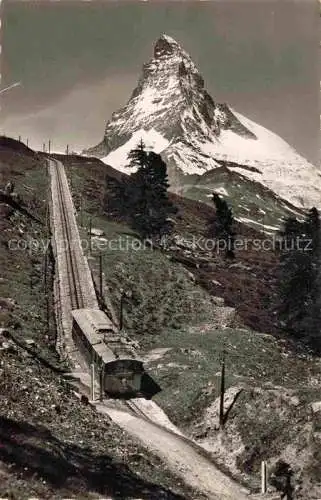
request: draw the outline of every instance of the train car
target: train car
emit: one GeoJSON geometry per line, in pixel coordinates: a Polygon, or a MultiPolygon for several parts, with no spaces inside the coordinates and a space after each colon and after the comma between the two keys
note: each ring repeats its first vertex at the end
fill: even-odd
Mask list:
{"type": "Polygon", "coordinates": [[[113,324],[108,317],[103,311],[91,309],[79,309],[72,311],[72,336],[75,343],[89,366],[94,362],[96,376],[103,388],[105,395],[112,397],[132,397],[140,393],[144,368],[142,362],[134,358],[134,351],[126,343],[116,330],[113,324]]]}

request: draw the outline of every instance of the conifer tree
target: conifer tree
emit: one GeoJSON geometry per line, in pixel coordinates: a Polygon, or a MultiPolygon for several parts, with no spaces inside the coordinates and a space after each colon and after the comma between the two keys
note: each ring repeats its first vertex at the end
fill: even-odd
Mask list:
{"type": "Polygon", "coordinates": [[[103,201],[103,207],[106,213],[111,216],[122,217],[126,216],[126,207],[127,203],[126,188],[126,182],[124,178],[117,179],[110,176],[111,175],[106,175],[105,182],[105,189],[103,201]]]}
{"type": "Polygon", "coordinates": [[[138,167],[137,171],[130,176],[130,180],[128,184],[127,195],[129,210],[129,216],[131,225],[140,235],[143,239],[160,237],[165,234],[171,231],[172,225],[169,219],[170,215],[176,212],[175,208],[168,198],[168,182],[166,165],[161,156],[153,152],[147,152],[144,143],[141,141],[137,148],[131,151],[127,157],[130,161],[129,166],[134,167],[138,167]]]}
{"type": "Polygon", "coordinates": [[[224,241],[225,245],[225,253],[226,257],[230,258],[234,258],[234,249],[235,233],[233,228],[234,222],[232,211],[225,200],[220,197],[217,193],[213,193],[212,200],[215,206],[216,210],[215,218],[211,220],[208,229],[208,235],[218,240],[224,241]]]}
{"type": "Polygon", "coordinates": [[[128,154],[128,158],[129,162],[128,167],[131,167],[144,168],[147,166],[148,158],[148,152],[146,151],[146,147],[142,139],[141,139],[139,143],[136,148],[132,149],[128,154]]]}
{"type": "Polygon", "coordinates": [[[316,208],[314,206],[308,213],[306,220],[306,232],[307,236],[306,251],[310,257],[310,269],[311,277],[309,295],[307,298],[308,307],[307,316],[303,322],[303,327],[305,331],[306,340],[309,344],[316,352],[321,353],[321,272],[320,268],[321,262],[321,227],[319,214],[316,208]]]}
{"type": "Polygon", "coordinates": [[[318,211],[313,207],[308,213],[304,221],[300,222],[293,217],[286,220],[282,234],[282,241],[279,272],[279,292],[278,317],[284,329],[293,336],[305,342],[317,351],[321,351],[320,323],[321,319],[321,299],[320,294],[321,290],[320,263],[320,221],[318,211]]]}

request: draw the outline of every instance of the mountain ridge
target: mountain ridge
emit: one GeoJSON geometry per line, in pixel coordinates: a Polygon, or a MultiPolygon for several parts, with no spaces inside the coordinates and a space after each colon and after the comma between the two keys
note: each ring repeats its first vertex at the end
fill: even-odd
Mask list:
{"type": "MultiPolygon", "coordinates": [[[[204,80],[189,54],[170,36],[163,34],[156,42],[154,48],[154,56],[149,62],[144,64],[141,76],[126,105],[114,113],[106,125],[103,140],[96,146],[87,150],[85,154],[97,156],[118,170],[132,172],[128,168],[127,154],[142,138],[149,148],[162,155],[167,164],[171,189],[175,191],[187,182],[190,175],[196,174],[200,176],[219,167],[221,161],[239,165],[242,175],[269,188],[282,198],[300,208],[321,207],[321,175],[316,167],[299,155],[293,148],[277,135],[240,114],[226,103],[217,103],[206,90],[204,80]]],[[[233,173],[238,172],[238,168],[234,166],[233,173]]]]}

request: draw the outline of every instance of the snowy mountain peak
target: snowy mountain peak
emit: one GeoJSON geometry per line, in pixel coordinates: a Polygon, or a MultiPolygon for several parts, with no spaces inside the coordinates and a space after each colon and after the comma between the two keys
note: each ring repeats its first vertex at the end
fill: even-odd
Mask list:
{"type": "Polygon", "coordinates": [[[179,44],[171,37],[165,34],[162,34],[158,40],[156,42],[154,48],[154,56],[155,58],[159,58],[175,54],[180,53],[182,50],[179,44]]]}
{"type": "Polygon", "coordinates": [[[157,40],[154,46],[154,57],[147,63],[143,65],[142,73],[137,85],[126,105],[114,113],[106,126],[104,137],[101,143],[85,152],[86,154],[98,156],[114,167],[127,172],[127,154],[142,137],[147,146],[162,155],[167,164],[171,186],[180,181],[185,174],[202,174],[221,166],[222,161],[228,164],[233,164],[233,172],[260,183],[273,190],[280,196],[298,206],[314,206],[321,207],[321,177],[317,169],[297,154],[295,150],[279,137],[236,112],[227,105],[215,102],[205,88],[204,80],[189,54],[170,36],[162,34],[157,40]]]}
{"type": "Polygon", "coordinates": [[[188,53],[172,38],[164,34],[156,42],[154,48],[154,56],[148,63],[144,64],[142,74],[127,104],[121,109],[113,114],[111,119],[106,126],[104,140],[97,146],[91,149],[86,153],[104,156],[129,140],[132,134],[140,130],[155,130],[169,140],[183,142],[193,146],[200,141],[204,143],[212,138],[219,137],[222,130],[227,128],[232,129],[238,134],[255,139],[255,135],[248,130],[242,125],[226,104],[216,104],[205,88],[203,79],[188,53]]]}

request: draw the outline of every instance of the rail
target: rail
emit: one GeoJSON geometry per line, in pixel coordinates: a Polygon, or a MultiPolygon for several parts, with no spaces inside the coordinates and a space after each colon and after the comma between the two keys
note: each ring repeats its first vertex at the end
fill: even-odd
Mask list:
{"type": "Polygon", "coordinates": [[[67,205],[65,197],[65,191],[58,162],[55,160],[51,160],[56,163],[58,194],[58,199],[62,221],[62,228],[64,239],[63,243],[66,243],[65,249],[66,263],[71,305],[72,309],[79,309],[84,307],[84,298],[82,290],[79,270],[78,265],[78,261],[75,254],[75,247],[76,242],[73,240],[70,217],[67,211],[67,205]]]}

